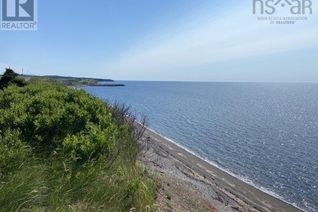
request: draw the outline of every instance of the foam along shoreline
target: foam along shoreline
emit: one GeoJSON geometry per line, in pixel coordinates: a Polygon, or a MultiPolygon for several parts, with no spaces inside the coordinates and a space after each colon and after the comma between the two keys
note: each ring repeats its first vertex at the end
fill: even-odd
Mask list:
{"type": "Polygon", "coordinates": [[[161,148],[173,158],[179,161],[212,183],[210,184],[216,187],[210,189],[217,189],[221,191],[229,198],[237,202],[243,202],[252,208],[258,211],[283,211],[290,212],[303,210],[281,199],[272,192],[264,191],[252,184],[241,179],[228,171],[221,168],[211,162],[200,157],[191,151],[184,147],[183,147],[170,139],[163,136],[151,129],[147,128],[145,132],[146,137],[151,139],[150,146],[155,149],[161,148]]]}

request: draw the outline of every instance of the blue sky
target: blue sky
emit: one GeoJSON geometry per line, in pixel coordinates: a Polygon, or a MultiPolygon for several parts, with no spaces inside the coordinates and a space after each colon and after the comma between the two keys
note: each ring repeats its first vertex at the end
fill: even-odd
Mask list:
{"type": "MultiPolygon", "coordinates": [[[[99,0],[92,1],[66,0],[44,1],[39,0],[38,13],[38,30],[34,32],[0,31],[0,68],[14,67],[19,73],[23,67],[25,73],[42,75],[53,74],[71,76],[101,77],[122,80],[171,80],[194,81],[301,81],[318,81],[318,19],[317,2],[313,0],[313,14],[308,16],[309,20],[290,25],[272,25],[264,21],[258,21],[252,13],[252,0],[233,1],[197,0],[99,0]]],[[[278,11],[281,16],[285,11],[278,11]]]]}

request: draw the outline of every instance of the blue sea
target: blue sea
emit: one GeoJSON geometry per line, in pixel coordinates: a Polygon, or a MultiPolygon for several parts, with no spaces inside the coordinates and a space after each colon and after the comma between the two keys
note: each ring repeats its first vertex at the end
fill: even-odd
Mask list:
{"type": "Polygon", "coordinates": [[[110,103],[119,103],[128,105],[140,116],[147,116],[150,128],[164,136],[167,137],[224,170],[264,191],[282,199],[307,211],[318,211],[318,84],[310,83],[227,83],[205,82],[140,82],[126,81],[126,87],[85,87],[88,92],[110,103]]]}

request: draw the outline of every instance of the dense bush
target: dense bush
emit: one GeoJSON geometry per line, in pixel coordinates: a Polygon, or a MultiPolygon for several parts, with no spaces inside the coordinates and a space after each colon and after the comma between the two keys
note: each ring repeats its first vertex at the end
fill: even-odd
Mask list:
{"type": "Polygon", "coordinates": [[[2,89],[10,85],[16,85],[20,87],[25,86],[26,84],[25,80],[17,76],[19,75],[12,70],[13,69],[7,68],[4,73],[0,80],[0,89],[2,89]]]}
{"type": "Polygon", "coordinates": [[[37,150],[49,154],[55,151],[63,151],[71,154],[74,160],[84,161],[96,158],[101,154],[109,152],[114,145],[119,136],[120,126],[116,126],[112,119],[112,115],[109,108],[101,101],[90,96],[84,92],[56,85],[48,84],[34,84],[24,88],[10,87],[1,92],[0,97],[0,131],[5,132],[14,130],[18,133],[21,140],[28,143],[37,150]]]}
{"type": "Polygon", "coordinates": [[[125,211],[132,207],[139,209],[151,204],[153,199],[153,184],[147,180],[140,168],[135,164],[138,150],[137,145],[136,131],[132,123],[123,120],[123,115],[118,109],[110,107],[100,100],[89,95],[83,91],[69,88],[59,85],[43,83],[37,83],[23,87],[9,86],[0,92],[0,207],[6,210],[16,210],[20,209],[33,210],[47,209],[52,210],[94,210],[125,211]]]}

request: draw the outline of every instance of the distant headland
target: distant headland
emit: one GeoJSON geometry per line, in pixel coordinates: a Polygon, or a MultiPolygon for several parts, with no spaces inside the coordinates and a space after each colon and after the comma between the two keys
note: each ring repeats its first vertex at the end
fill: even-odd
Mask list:
{"type": "Polygon", "coordinates": [[[35,75],[23,75],[22,77],[27,81],[46,81],[59,83],[68,86],[95,86],[114,87],[125,86],[125,84],[120,83],[116,83],[114,80],[110,79],[97,78],[77,77],[68,76],[50,75],[39,76],[35,75]]]}

